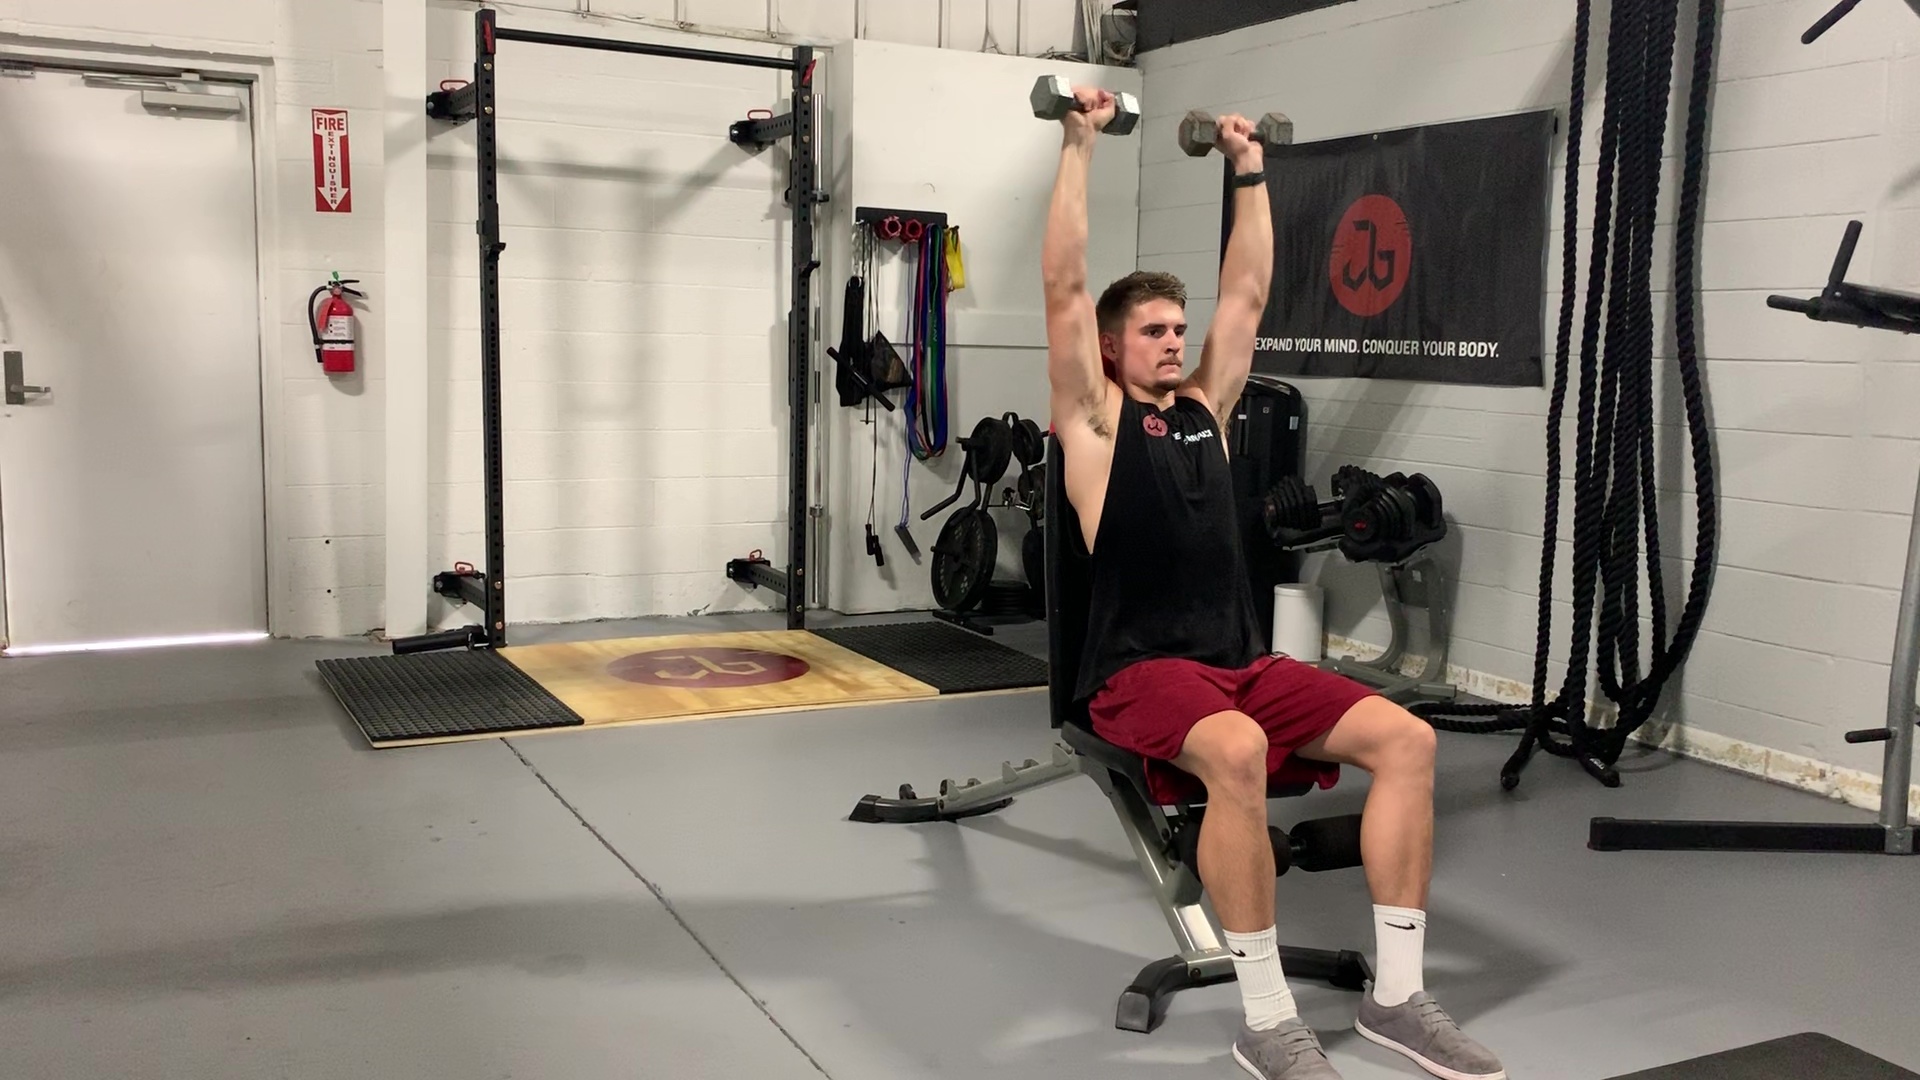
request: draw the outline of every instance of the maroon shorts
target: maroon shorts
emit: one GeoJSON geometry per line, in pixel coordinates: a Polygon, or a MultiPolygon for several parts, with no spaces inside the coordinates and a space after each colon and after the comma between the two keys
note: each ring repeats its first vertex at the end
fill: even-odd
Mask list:
{"type": "Polygon", "coordinates": [[[1209,715],[1235,709],[1258,721],[1269,737],[1268,774],[1278,783],[1313,783],[1324,789],[1337,782],[1338,765],[1298,757],[1294,751],[1331,730],[1350,708],[1376,692],[1357,682],[1283,656],[1262,656],[1247,668],[1231,671],[1183,659],[1156,659],[1138,662],[1113,675],[1088,703],[1094,731],[1109,742],[1147,758],[1147,776],[1152,795],[1164,804],[1200,799],[1205,789],[1196,778],[1172,765],[1194,724],[1209,715]]]}

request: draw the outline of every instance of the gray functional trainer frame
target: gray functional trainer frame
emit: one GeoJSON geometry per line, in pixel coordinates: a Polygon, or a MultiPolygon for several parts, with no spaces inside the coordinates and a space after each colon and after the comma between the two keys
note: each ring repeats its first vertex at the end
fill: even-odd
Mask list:
{"type": "MultiPolygon", "coordinates": [[[[1847,743],[1885,742],[1880,816],[1874,824],[1627,820],[1602,817],[1592,819],[1589,846],[1597,850],[1744,850],[1916,854],[1915,833],[1909,810],[1916,723],[1920,721],[1916,700],[1916,678],[1920,676],[1920,492],[1917,488],[1890,668],[1885,726],[1847,732],[1847,743]]],[[[1825,290],[1811,301],[1776,295],[1769,298],[1769,307],[1802,313],[1814,320],[1908,333],[1920,332],[1920,296],[1847,283],[1844,279],[1863,227],[1858,220],[1849,223],[1825,290]]]]}

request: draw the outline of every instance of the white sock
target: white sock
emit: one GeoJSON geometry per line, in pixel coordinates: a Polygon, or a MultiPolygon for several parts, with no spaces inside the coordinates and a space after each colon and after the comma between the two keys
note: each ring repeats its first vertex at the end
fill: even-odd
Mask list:
{"type": "Polygon", "coordinates": [[[1299,1016],[1297,1006],[1285,979],[1278,953],[1276,928],[1270,927],[1257,933],[1247,934],[1223,931],[1229,950],[1233,953],[1237,979],[1240,987],[1248,1026],[1255,1031],[1271,1030],[1285,1021],[1299,1016]]]}
{"type": "Polygon", "coordinates": [[[1424,938],[1427,920],[1423,910],[1374,905],[1377,948],[1377,969],[1372,993],[1376,1002],[1382,1006],[1393,1007],[1404,1003],[1416,993],[1424,990],[1423,973],[1424,938]]]}

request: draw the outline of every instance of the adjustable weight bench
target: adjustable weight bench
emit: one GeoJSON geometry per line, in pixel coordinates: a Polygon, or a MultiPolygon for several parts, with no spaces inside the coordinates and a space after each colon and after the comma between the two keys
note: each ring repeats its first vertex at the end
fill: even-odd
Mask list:
{"type": "MultiPolygon", "coordinates": [[[[1169,996],[1183,989],[1234,980],[1235,970],[1216,918],[1202,905],[1203,887],[1195,867],[1199,827],[1205,811],[1205,789],[1190,777],[1170,783],[1166,773],[1151,778],[1146,760],[1095,735],[1083,703],[1072,698],[1082,651],[1091,586],[1090,567],[1079,521],[1065,493],[1062,451],[1056,436],[1048,436],[1044,533],[1049,647],[1049,711],[1057,736],[1047,761],[1004,762],[997,780],[942,781],[937,796],[922,797],[903,784],[896,799],[871,794],[859,800],[850,818],[855,821],[885,823],[952,821],[993,812],[1010,804],[1014,796],[1081,774],[1089,776],[1109,799],[1174,936],[1178,952],[1144,966],[1119,999],[1115,1026],[1125,1031],[1150,1032],[1160,1024],[1169,996]]],[[[1359,814],[1301,822],[1289,832],[1270,827],[1277,872],[1342,869],[1359,865],[1359,814]]],[[[1359,992],[1373,977],[1362,953],[1280,946],[1282,964],[1290,977],[1327,981],[1334,987],[1359,992]]],[[[1313,785],[1276,782],[1269,786],[1269,799],[1303,796],[1313,785]]]]}

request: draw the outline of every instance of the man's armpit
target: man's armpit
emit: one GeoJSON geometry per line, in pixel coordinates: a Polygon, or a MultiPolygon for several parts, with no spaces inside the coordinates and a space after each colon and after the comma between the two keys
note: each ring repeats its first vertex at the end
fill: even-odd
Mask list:
{"type": "Polygon", "coordinates": [[[1087,424],[1090,430],[1099,438],[1111,441],[1113,437],[1113,428],[1103,410],[1096,406],[1088,408],[1087,417],[1087,424]]]}

